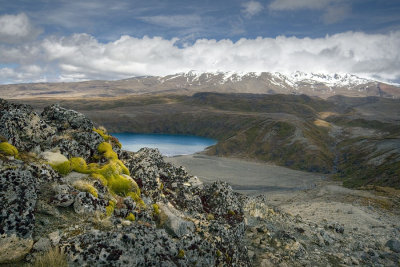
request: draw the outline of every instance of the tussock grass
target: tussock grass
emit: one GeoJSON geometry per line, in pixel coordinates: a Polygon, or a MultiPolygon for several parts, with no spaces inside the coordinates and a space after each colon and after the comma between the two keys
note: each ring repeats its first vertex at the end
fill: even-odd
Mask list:
{"type": "Polygon", "coordinates": [[[60,249],[56,247],[48,251],[44,254],[37,257],[33,266],[36,267],[68,267],[67,257],[65,253],[60,249]]]}

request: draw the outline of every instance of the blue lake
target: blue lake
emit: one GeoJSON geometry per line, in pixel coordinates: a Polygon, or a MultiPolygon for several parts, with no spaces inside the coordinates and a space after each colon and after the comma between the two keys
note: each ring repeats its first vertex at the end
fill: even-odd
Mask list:
{"type": "Polygon", "coordinates": [[[112,135],[118,138],[121,143],[124,150],[135,152],[144,147],[154,148],[158,148],[163,156],[169,156],[184,155],[193,154],[202,151],[207,147],[216,144],[216,140],[208,138],[196,136],[182,135],[158,134],[149,134],[127,133],[112,133],[112,135]]]}

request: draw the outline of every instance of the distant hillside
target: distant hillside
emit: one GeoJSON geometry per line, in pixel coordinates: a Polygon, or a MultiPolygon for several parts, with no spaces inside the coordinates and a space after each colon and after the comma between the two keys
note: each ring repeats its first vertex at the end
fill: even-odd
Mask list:
{"type": "Polygon", "coordinates": [[[0,86],[1,97],[9,99],[33,98],[44,97],[58,98],[71,97],[111,97],[131,95],[167,93],[190,95],[199,92],[240,93],[265,94],[302,94],[326,98],[336,95],[355,97],[377,96],[387,98],[400,98],[400,87],[362,78],[349,74],[322,74],[295,72],[289,75],[265,72],[259,73],[210,72],[202,73],[192,71],[187,73],[182,73],[160,77],[153,76],[139,77],[115,81],[92,81],[69,83],[47,83],[4,85],[0,86]]]}
{"type": "Polygon", "coordinates": [[[80,111],[97,123],[106,126],[111,132],[131,132],[154,133],[191,134],[215,138],[219,141],[206,152],[211,155],[243,158],[274,163],[295,169],[334,174],[339,179],[345,181],[347,186],[359,186],[370,183],[400,187],[400,125],[400,100],[375,97],[351,98],[336,96],[325,100],[304,95],[274,95],[197,93],[192,96],[172,95],[155,95],[92,99],[57,99],[23,100],[39,110],[48,104],[57,102],[66,107],[80,111]]]}

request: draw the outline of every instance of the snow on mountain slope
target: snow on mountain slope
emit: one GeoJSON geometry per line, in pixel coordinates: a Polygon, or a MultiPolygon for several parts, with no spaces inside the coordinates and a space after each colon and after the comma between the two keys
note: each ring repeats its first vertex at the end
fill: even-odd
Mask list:
{"type": "Polygon", "coordinates": [[[158,78],[161,83],[162,83],[180,78],[184,78],[191,85],[199,85],[211,82],[218,84],[235,83],[250,79],[264,79],[269,78],[268,80],[273,84],[277,86],[290,86],[297,87],[303,84],[322,84],[329,87],[352,87],[370,83],[376,83],[375,81],[363,78],[350,74],[334,74],[312,73],[306,73],[298,71],[293,73],[287,74],[276,72],[272,73],[266,72],[208,72],[190,71],[185,73],[179,73],[158,78]]]}

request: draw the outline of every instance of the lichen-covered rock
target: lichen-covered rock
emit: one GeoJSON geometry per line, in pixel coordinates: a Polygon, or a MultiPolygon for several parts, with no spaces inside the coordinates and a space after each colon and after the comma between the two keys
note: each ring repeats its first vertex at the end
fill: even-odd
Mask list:
{"type": "Polygon", "coordinates": [[[58,148],[63,155],[67,157],[82,157],[87,159],[95,153],[99,144],[104,141],[100,135],[93,131],[93,123],[84,115],[75,111],[67,110],[56,105],[46,107],[41,116],[35,113],[31,107],[24,105],[20,105],[12,104],[2,100],[2,104],[0,107],[0,136],[4,136],[8,141],[20,150],[27,151],[33,151],[37,153],[55,148],[58,148]]]}
{"type": "Polygon", "coordinates": [[[157,191],[160,186],[157,182],[157,178],[159,178],[160,173],[160,169],[165,165],[161,155],[158,150],[154,149],[144,148],[135,153],[124,153],[123,159],[126,166],[129,170],[131,174],[134,174],[135,179],[138,184],[144,191],[148,192],[157,191]]]}
{"type": "Polygon", "coordinates": [[[34,210],[37,198],[36,189],[36,181],[30,172],[26,170],[16,169],[0,169],[0,237],[0,263],[5,262],[12,262],[20,259],[26,255],[33,245],[32,234],[35,221],[34,210]]]}
{"type": "Polygon", "coordinates": [[[0,169],[0,201],[1,205],[0,216],[0,235],[4,234],[9,235],[14,234],[18,237],[23,238],[31,238],[32,231],[34,224],[34,209],[37,197],[36,190],[36,181],[29,171],[17,169],[0,169]]]}
{"type": "Polygon", "coordinates": [[[31,107],[24,105],[9,104],[2,104],[2,109],[0,109],[0,135],[4,136],[9,142],[20,150],[30,151],[37,146],[47,142],[46,141],[50,136],[55,135],[56,129],[50,126],[45,122],[35,113],[31,107]]]}
{"type": "Polygon", "coordinates": [[[184,219],[184,215],[173,207],[170,203],[165,204],[161,203],[156,203],[159,207],[160,211],[165,217],[163,220],[162,225],[170,234],[179,238],[190,233],[194,231],[195,227],[194,223],[190,221],[184,219]]]}
{"type": "Polygon", "coordinates": [[[73,204],[75,200],[75,197],[78,193],[78,191],[76,190],[71,186],[67,184],[56,184],[53,189],[54,190],[54,194],[51,198],[50,200],[53,205],[63,207],[67,207],[73,204]]]}
{"type": "Polygon", "coordinates": [[[41,183],[58,181],[62,178],[61,177],[53,168],[46,164],[36,163],[30,163],[26,168],[31,172],[33,177],[35,177],[36,181],[41,183]]]}
{"type": "Polygon", "coordinates": [[[176,167],[171,164],[164,161],[163,158],[158,149],[142,148],[137,153],[125,152],[121,153],[121,158],[129,169],[133,177],[141,189],[155,201],[159,201],[162,200],[161,195],[162,193],[173,205],[190,213],[195,213],[202,212],[203,209],[199,193],[202,189],[202,183],[196,178],[190,175],[181,167],[176,167]]]}
{"type": "Polygon", "coordinates": [[[64,138],[58,139],[53,143],[53,146],[58,148],[62,154],[69,158],[74,157],[81,157],[87,160],[94,155],[97,150],[98,145],[104,141],[101,136],[96,133],[92,131],[87,132],[75,132],[69,133],[70,137],[68,139],[64,138]]]}
{"type": "Polygon", "coordinates": [[[68,110],[59,106],[58,104],[54,104],[45,108],[41,115],[48,122],[57,127],[58,130],[65,130],[70,128],[75,129],[82,129],[90,132],[93,128],[93,123],[87,117],[80,113],[72,110],[68,110]]]}
{"type": "Polygon", "coordinates": [[[400,253],[400,241],[395,239],[392,239],[387,241],[386,246],[390,248],[393,252],[400,253]]]}
{"type": "Polygon", "coordinates": [[[70,257],[72,266],[195,266],[214,266],[216,262],[216,249],[209,243],[193,236],[179,240],[175,240],[162,229],[150,228],[143,225],[134,224],[117,231],[107,232],[94,230],[66,241],[63,245],[70,257]],[[184,251],[185,256],[179,255],[180,250],[184,251]]]}
{"type": "Polygon", "coordinates": [[[99,211],[103,213],[105,212],[105,208],[107,205],[106,201],[99,199],[95,197],[91,194],[87,192],[79,192],[75,198],[74,204],[73,206],[76,213],[81,214],[86,214],[93,213],[97,211],[99,211]]]}
{"type": "Polygon", "coordinates": [[[53,196],[51,200],[51,203],[56,206],[65,207],[67,207],[73,204],[75,200],[75,199],[74,195],[70,194],[58,194],[54,196],[53,196]]]}
{"type": "Polygon", "coordinates": [[[237,193],[233,191],[230,185],[225,182],[219,181],[205,187],[202,194],[202,199],[204,210],[209,213],[212,213],[219,216],[223,216],[230,215],[232,216],[244,213],[243,212],[243,204],[237,193]]]}
{"type": "Polygon", "coordinates": [[[45,237],[41,237],[39,240],[34,243],[33,248],[36,251],[46,251],[50,249],[51,247],[51,240],[49,238],[45,237]]]}
{"type": "Polygon", "coordinates": [[[30,238],[22,238],[18,237],[14,234],[10,236],[4,235],[0,235],[0,264],[5,263],[12,263],[21,260],[32,248],[33,244],[33,240],[30,238]]]}
{"type": "MultiPolygon", "coordinates": [[[[92,156],[96,152],[99,145],[100,144],[104,141],[102,137],[91,129],[90,129],[86,131],[75,132],[71,134],[74,139],[78,144],[81,151],[80,153],[78,153],[72,154],[70,151],[70,157],[82,157],[86,159],[90,156],[92,156]],[[85,154],[83,154],[82,151],[85,151],[85,154]]],[[[68,151],[70,150],[65,150],[68,151]]]]}

